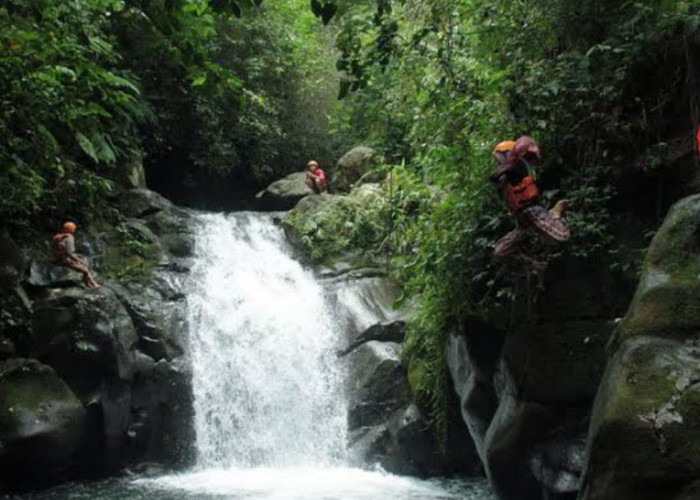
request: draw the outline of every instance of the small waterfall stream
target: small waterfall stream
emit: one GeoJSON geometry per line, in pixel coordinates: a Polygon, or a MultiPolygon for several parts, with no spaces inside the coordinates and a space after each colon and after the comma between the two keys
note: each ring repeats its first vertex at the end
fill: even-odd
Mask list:
{"type": "Polygon", "coordinates": [[[343,463],[346,435],[346,407],[343,395],[343,367],[334,354],[341,344],[340,330],[320,284],[287,253],[283,233],[266,214],[241,213],[233,215],[203,215],[197,241],[197,261],[194,271],[195,284],[189,295],[189,307],[198,461],[199,468],[271,466],[328,466],[343,463]]]}

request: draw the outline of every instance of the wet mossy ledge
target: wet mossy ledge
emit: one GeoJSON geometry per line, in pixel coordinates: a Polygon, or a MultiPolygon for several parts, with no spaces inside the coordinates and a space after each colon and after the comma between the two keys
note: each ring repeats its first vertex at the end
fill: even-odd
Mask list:
{"type": "Polygon", "coordinates": [[[186,359],[186,323],[183,285],[191,269],[194,244],[191,213],[177,207],[159,195],[140,186],[122,189],[106,202],[101,215],[81,224],[76,235],[77,251],[86,257],[102,287],[94,291],[83,287],[80,274],[52,263],[49,246],[50,233],[43,240],[13,241],[6,233],[0,237],[0,446],[0,492],[38,488],[71,479],[97,477],[129,469],[184,467],[192,462],[194,439],[190,366],[186,359]]]}

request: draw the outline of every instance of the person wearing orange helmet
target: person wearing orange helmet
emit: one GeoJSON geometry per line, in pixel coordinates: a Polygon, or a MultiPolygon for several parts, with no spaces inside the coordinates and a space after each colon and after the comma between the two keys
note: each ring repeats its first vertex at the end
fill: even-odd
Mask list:
{"type": "Polygon", "coordinates": [[[62,226],[62,232],[55,235],[52,241],[52,249],[55,260],[57,264],[70,268],[79,272],[83,275],[84,284],[89,288],[99,288],[100,286],[95,280],[87,264],[78,255],[75,250],[75,244],[74,235],[77,225],[73,222],[67,221],[62,226]]]}
{"type": "Polygon", "coordinates": [[[311,160],[307,163],[306,184],[317,194],[327,193],[328,189],[327,177],[324,171],[320,168],[318,163],[315,160],[311,160]]]}
{"type": "Polygon", "coordinates": [[[547,264],[536,260],[524,254],[523,247],[533,235],[542,236],[545,240],[560,243],[570,239],[570,231],[563,215],[571,202],[565,199],[558,201],[550,211],[540,204],[540,192],[536,182],[535,169],[539,164],[541,159],[539,147],[531,137],[523,136],[516,141],[504,141],[496,145],[492,153],[499,166],[490,178],[498,187],[512,216],[516,219],[517,227],[498,241],[494,248],[494,255],[522,261],[531,265],[534,271],[543,271],[547,264]]]}

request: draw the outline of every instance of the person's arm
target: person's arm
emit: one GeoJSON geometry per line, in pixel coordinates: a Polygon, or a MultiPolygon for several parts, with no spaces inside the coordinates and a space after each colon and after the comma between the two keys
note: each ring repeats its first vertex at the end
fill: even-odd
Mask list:
{"type": "Polygon", "coordinates": [[[514,164],[510,162],[506,162],[499,167],[490,177],[491,182],[493,182],[501,187],[506,181],[507,174],[515,170],[514,164]]]}
{"type": "Polygon", "coordinates": [[[76,252],[75,247],[75,241],[73,236],[68,236],[62,242],[68,258],[72,260],[82,263],[84,262],[76,252]]]}

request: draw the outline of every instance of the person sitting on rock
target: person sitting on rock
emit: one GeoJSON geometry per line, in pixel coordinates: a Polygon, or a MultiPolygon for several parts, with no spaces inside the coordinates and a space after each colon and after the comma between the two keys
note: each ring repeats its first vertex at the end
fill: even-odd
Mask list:
{"type": "Polygon", "coordinates": [[[52,244],[52,249],[55,260],[57,264],[67,267],[83,274],[83,281],[87,288],[99,288],[100,286],[94,279],[87,264],[79,257],[75,251],[75,246],[74,233],[78,226],[73,222],[65,222],[62,227],[63,232],[57,234],[53,237],[52,244]]]}
{"type": "Polygon", "coordinates": [[[550,211],[541,205],[539,188],[536,183],[534,168],[540,163],[540,151],[534,140],[524,135],[516,141],[505,141],[497,144],[492,153],[498,164],[496,171],[491,175],[490,180],[495,183],[502,194],[511,215],[515,218],[517,227],[497,242],[494,248],[494,255],[520,261],[530,266],[532,271],[541,274],[547,266],[546,262],[537,261],[525,254],[524,248],[532,236],[541,236],[547,241],[561,243],[570,239],[570,230],[563,215],[571,202],[565,199],[559,200],[550,211]]]}
{"type": "Polygon", "coordinates": [[[315,160],[311,160],[307,163],[306,184],[317,194],[327,193],[328,189],[328,185],[326,175],[315,160]]]}

